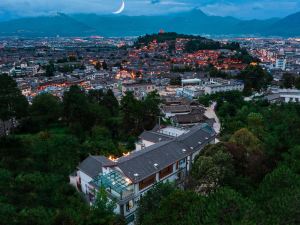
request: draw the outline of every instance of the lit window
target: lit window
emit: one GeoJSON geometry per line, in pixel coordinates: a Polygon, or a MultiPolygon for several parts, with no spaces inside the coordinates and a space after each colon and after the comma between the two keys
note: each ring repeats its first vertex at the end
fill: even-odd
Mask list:
{"type": "Polygon", "coordinates": [[[131,208],[132,209],[134,207],[134,203],[133,200],[130,200],[130,201],[126,203],[126,211],[129,212],[131,208]]]}

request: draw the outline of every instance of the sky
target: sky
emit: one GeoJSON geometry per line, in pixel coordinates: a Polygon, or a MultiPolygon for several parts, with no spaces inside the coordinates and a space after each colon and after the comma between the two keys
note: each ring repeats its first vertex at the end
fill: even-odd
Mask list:
{"type": "MultiPolygon", "coordinates": [[[[163,14],[186,11],[197,8],[210,15],[227,16],[231,16],[243,19],[263,19],[275,17],[283,17],[296,12],[300,10],[300,0],[124,0],[126,5],[123,14],[128,15],[144,15],[163,14]]],[[[70,14],[75,13],[87,13],[110,14],[119,8],[122,0],[0,0],[0,19],[2,20],[19,17],[37,16],[44,15],[50,15],[59,12],[70,14]]]]}

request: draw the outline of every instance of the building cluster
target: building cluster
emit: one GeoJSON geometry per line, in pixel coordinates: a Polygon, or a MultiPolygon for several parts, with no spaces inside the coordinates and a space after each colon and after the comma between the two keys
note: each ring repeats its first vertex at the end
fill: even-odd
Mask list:
{"type": "Polygon", "coordinates": [[[203,94],[209,94],[229,90],[242,90],[235,81],[214,81],[209,79],[209,73],[199,68],[213,66],[217,69],[229,72],[242,70],[246,65],[231,57],[236,53],[227,49],[215,50],[203,50],[192,53],[185,53],[185,45],[191,39],[177,38],[174,47],[169,41],[161,42],[154,40],[148,44],[138,47],[134,45],[135,38],[106,38],[100,37],[78,38],[46,38],[26,39],[8,38],[0,39],[0,74],[7,74],[15,78],[23,94],[31,101],[34,96],[43,93],[50,93],[61,98],[66,90],[73,85],[78,85],[86,90],[97,89],[112,89],[119,99],[128,91],[132,91],[137,98],[142,99],[150,92],[155,90],[165,96],[181,96],[191,99],[196,98],[203,94]],[[180,87],[180,81],[177,88],[171,81],[178,78],[183,80],[196,79],[201,79],[201,84],[197,86],[190,86],[180,87]],[[188,70],[176,71],[176,68],[182,68],[188,66],[188,70]]]}
{"type": "Polygon", "coordinates": [[[250,52],[253,56],[258,58],[261,62],[260,64],[273,78],[272,84],[268,88],[267,90],[262,91],[262,93],[257,93],[251,97],[251,99],[257,97],[261,100],[261,97],[271,103],[289,103],[287,102],[300,103],[300,94],[296,87],[295,83],[291,83],[289,89],[284,88],[284,85],[286,77],[289,79],[296,81],[296,80],[300,79],[300,38],[291,38],[287,39],[279,38],[240,38],[236,40],[250,52]]]}
{"type": "Polygon", "coordinates": [[[260,59],[262,65],[273,75],[276,80],[281,80],[283,73],[291,73],[299,76],[300,70],[300,39],[294,38],[287,39],[277,38],[245,38],[243,39],[238,39],[239,42],[251,52],[251,54],[260,59]]]}
{"type": "Polygon", "coordinates": [[[171,58],[172,65],[173,69],[181,69],[190,68],[194,69],[205,66],[212,65],[219,70],[225,71],[225,72],[229,70],[243,70],[247,65],[240,60],[233,57],[236,53],[237,52],[225,49],[221,49],[219,50],[200,50],[193,53],[188,53],[178,54],[171,58]]]}

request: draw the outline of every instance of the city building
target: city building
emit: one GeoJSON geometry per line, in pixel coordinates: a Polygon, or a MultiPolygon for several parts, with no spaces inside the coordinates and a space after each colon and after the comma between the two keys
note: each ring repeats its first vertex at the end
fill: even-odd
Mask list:
{"type": "Polygon", "coordinates": [[[264,98],[271,103],[287,103],[291,102],[300,103],[300,90],[294,89],[272,89],[270,93],[265,96],[264,98]]]}
{"type": "Polygon", "coordinates": [[[278,69],[280,69],[284,71],[285,69],[286,71],[287,59],[283,58],[280,58],[276,60],[275,68],[278,69]]]}
{"type": "Polygon", "coordinates": [[[205,94],[213,94],[221,92],[236,91],[243,91],[244,89],[244,83],[240,81],[234,80],[226,80],[218,78],[218,79],[213,78],[211,79],[209,84],[205,84],[204,88],[205,94]]]}
{"type": "Polygon", "coordinates": [[[185,87],[176,89],[176,95],[182,97],[184,97],[191,100],[194,99],[195,99],[204,94],[204,93],[203,89],[199,86],[187,86],[189,87],[185,87]]]}
{"type": "Polygon", "coordinates": [[[133,92],[134,96],[139,99],[141,99],[147,96],[147,94],[156,90],[157,90],[156,86],[154,84],[150,83],[123,83],[122,86],[122,95],[125,96],[126,92],[133,92]]]}

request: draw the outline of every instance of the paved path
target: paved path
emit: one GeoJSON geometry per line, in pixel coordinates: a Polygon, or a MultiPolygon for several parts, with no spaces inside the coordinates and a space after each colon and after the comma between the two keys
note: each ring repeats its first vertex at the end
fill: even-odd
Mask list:
{"type": "MultiPolygon", "coordinates": [[[[220,121],[215,112],[216,102],[214,102],[210,107],[206,108],[205,116],[211,119],[215,119],[215,123],[214,123],[213,127],[217,134],[220,134],[221,129],[221,125],[220,121]]],[[[217,142],[219,142],[218,139],[217,142]]]]}

